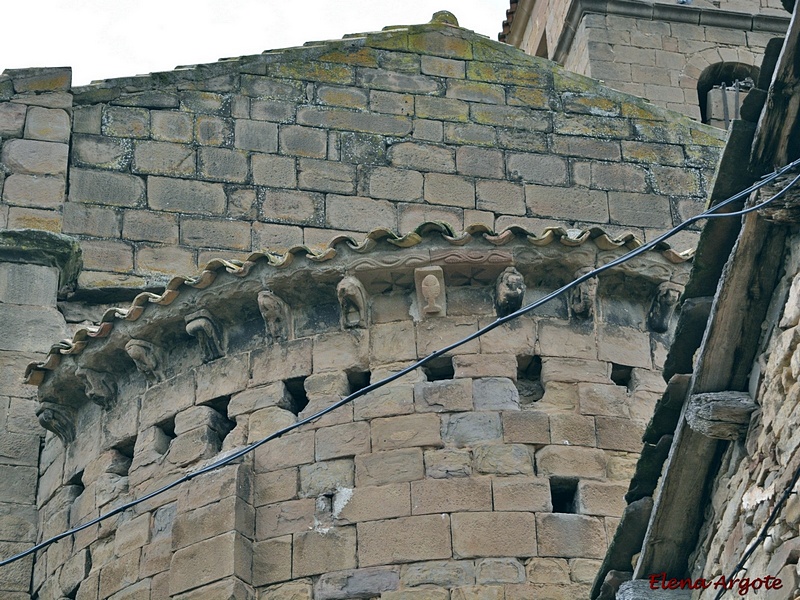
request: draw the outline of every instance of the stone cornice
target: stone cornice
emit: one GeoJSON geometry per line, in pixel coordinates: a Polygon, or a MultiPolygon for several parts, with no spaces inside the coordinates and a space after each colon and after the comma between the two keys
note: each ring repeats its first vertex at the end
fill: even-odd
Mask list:
{"type": "Polygon", "coordinates": [[[718,9],[666,3],[650,3],[633,0],[573,0],[568,11],[564,26],[552,60],[563,65],[583,16],[588,13],[624,16],[650,20],[693,24],[746,31],[758,31],[779,34],[784,34],[788,27],[790,18],[780,16],[742,13],[718,9]]]}

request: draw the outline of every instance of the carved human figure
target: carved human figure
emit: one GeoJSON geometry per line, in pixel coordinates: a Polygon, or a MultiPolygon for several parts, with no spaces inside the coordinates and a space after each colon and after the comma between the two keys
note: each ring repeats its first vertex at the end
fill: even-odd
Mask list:
{"type": "Polygon", "coordinates": [[[272,344],[288,340],[289,336],[291,314],[288,304],[273,292],[269,290],[260,291],[257,299],[260,312],[265,323],[266,337],[267,343],[272,344]]]}
{"type": "MultiPolygon", "coordinates": [[[[583,282],[574,288],[571,289],[569,299],[569,309],[572,315],[579,318],[586,319],[592,319],[595,313],[595,306],[598,283],[597,277],[593,277],[583,282]]],[[[585,267],[575,271],[575,279],[593,270],[589,267],[585,267]]]]}
{"type": "Polygon", "coordinates": [[[666,332],[669,328],[670,322],[684,288],[680,285],[669,282],[662,282],[658,287],[650,308],[647,319],[648,326],[652,331],[661,333],[666,332]]]}
{"type": "Polygon", "coordinates": [[[498,317],[504,317],[518,310],[522,305],[523,300],[526,288],[522,274],[515,267],[507,267],[500,275],[497,280],[496,285],[495,306],[498,317]]]}
{"type": "Polygon", "coordinates": [[[217,359],[223,356],[222,339],[214,318],[207,310],[200,310],[185,317],[186,326],[186,330],[188,334],[196,338],[203,354],[203,362],[209,362],[217,359]]]}
{"type": "Polygon", "coordinates": [[[421,285],[422,294],[427,304],[422,308],[426,314],[435,314],[441,312],[442,308],[436,301],[441,294],[441,286],[436,276],[432,274],[428,274],[423,279],[421,285]]]}
{"type": "Polygon", "coordinates": [[[346,276],[341,280],[337,286],[337,296],[341,310],[341,326],[344,328],[362,328],[367,327],[367,295],[362,283],[356,277],[350,276],[346,276]]]}
{"type": "Polygon", "coordinates": [[[79,366],[74,373],[83,380],[85,388],[86,396],[93,402],[106,409],[110,408],[113,404],[116,398],[117,388],[115,381],[110,373],[97,371],[79,366]]]}
{"type": "Polygon", "coordinates": [[[71,442],[75,439],[75,428],[73,411],[68,407],[53,403],[47,402],[41,402],[37,409],[36,413],[39,423],[46,429],[56,434],[62,441],[65,445],[71,442]]]}
{"type": "Polygon", "coordinates": [[[162,350],[156,345],[144,340],[132,339],[125,346],[126,352],[136,365],[138,370],[143,374],[149,383],[157,383],[164,379],[164,363],[162,350]]]}

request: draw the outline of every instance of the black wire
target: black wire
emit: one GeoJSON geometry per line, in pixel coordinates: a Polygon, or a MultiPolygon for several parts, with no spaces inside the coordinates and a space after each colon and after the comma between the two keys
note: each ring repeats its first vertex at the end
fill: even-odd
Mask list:
{"type": "Polygon", "coordinates": [[[504,317],[499,318],[473,333],[449,345],[434,352],[397,372],[359,390],[315,413],[242,448],[206,466],[188,473],[176,480],[141,497],[121,505],[85,523],[47,539],[22,552],[0,561],[2,567],[37,552],[62,539],[86,529],[195,478],[229,464],[272,440],[313,421],[360,397],[396,380],[446,353],[471,341],[524,314],[529,312],[589,279],[598,275],[643,253],[699,220],[743,215],[763,207],[783,195],[800,180],[800,175],[769,199],[755,206],[735,212],[714,214],[718,210],[736,201],[773,181],[785,172],[800,165],[799,159],[764,177],[760,181],[700,214],[690,218],[649,242],[604,265],[598,267],[556,290],[504,317]]]}

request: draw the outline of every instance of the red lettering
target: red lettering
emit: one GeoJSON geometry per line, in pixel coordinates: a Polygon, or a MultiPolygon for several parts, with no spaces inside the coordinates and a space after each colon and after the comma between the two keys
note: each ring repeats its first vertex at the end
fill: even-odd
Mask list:
{"type": "Polygon", "coordinates": [[[776,577],[773,585],[773,589],[780,589],[783,587],[782,584],[782,580],[776,577]]]}
{"type": "Polygon", "coordinates": [[[673,590],[678,589],[678,588],[680,584],[678,580],[673,578],[671,579],[670,579],[667,585],[667,589],[673,590]]]}
{"type": "Polygon", "coordinates": [[[714,588],[717,589],[721,587],[724,589],[728,589],[727,583],[726,579],[724,575],[721,575],[715,582],[714,584],[714,588]]]}
{"type": "MultiPolygon", "coordinates": [[[[649,584],[651,590],[657,590],[657,580],[660,576],[652,573],[649,577],[649,584]]],[[[663,581],[667,575],[663,571],[660,575],[661,580],[663,581]]]]}

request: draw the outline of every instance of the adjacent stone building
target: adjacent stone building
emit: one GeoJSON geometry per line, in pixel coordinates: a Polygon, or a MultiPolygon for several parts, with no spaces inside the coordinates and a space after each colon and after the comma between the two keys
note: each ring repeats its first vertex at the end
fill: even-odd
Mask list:
{"type": "MultiPolygon", "coordinates": [[[[725,133],[459,27],[445,12],[431,22],[145,76],[71,87],[69,69],[13,70],[0,75],[0,215],[7,230],[0,251],[3,381],[0,471],[11,484],[0,489],[0,546],[4,557],[159,488],[187,472],[281,429],[398,370],[631,249],[702,209],[725,133]]],[[[664,386],[659,376],[674,329],[673,312],[688,277],[689,257],[664,244],[565,296],[215,471],[202,475],[0,570],[2,597],[15,600],[306,599],[466,600],[476,598],[586,597],[621,513],[645,425],[664,386]]],[[[695,246],[696,231],[678,237],[678,250],[695,246]]]]}

